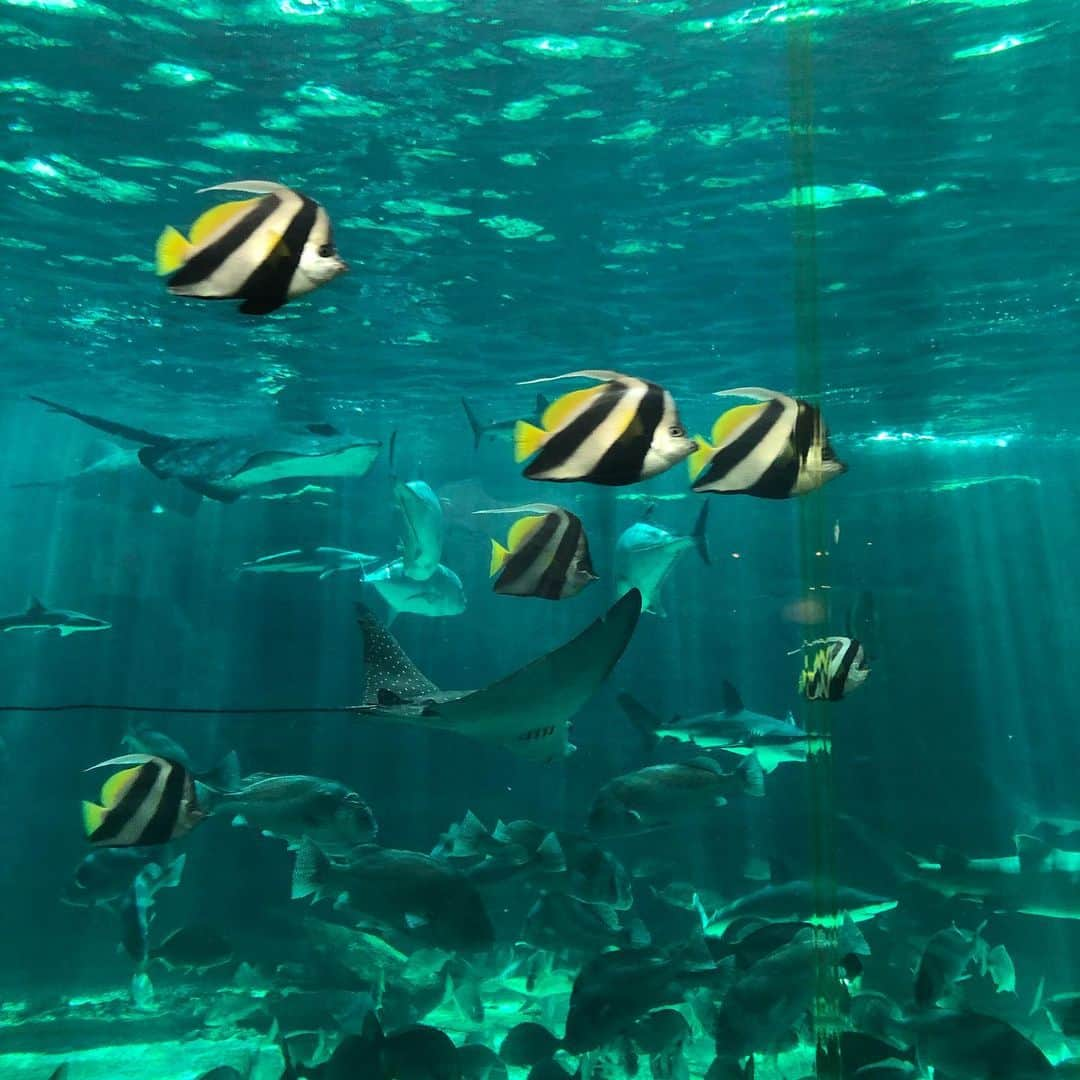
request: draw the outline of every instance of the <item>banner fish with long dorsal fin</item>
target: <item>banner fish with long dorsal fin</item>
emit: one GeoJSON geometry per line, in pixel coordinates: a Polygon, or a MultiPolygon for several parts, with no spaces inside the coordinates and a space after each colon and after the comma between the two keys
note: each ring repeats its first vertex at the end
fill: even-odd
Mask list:
{"type": "Polygon", "coordinates": [[[490,576],[497,576],[492,589],[499,594],[558,600],[574,597],[597,579],[591,559],[587,537],[580,518],[565,508],[539,503],[499,509],[474,511],[478,514],[518,513],[529,515],[520,518],[511,526],[505,546],[495,540],[491,540],[490,576]]]}
{"type": "Polygon", "coordinates": [[[688,437],[670,392],[656,384],[640,378],[606,370],[581,370],[558,376],[529,380],[520,386],[571,378],[584,378],[598,381],[601,385],[569,392],[550,404],[541,417],[541,427],[519,420],[515,427],[515,460],[521,462],[533,457],[522,473],[529,479],[559,482],[581,481],[608,486],[625,486],[662,473],[693,453],[698,445],[688,437]]]}
{"type": "Polygon", "coordinates": [[[317,289],[348,269],[334,246],[327,210],[309,197],[280,183],[257,180],[239,180],[200,189],[199,194],[211,191],[238,191],[256,194],[257,198],[221,204],[204,212],[193,224],[188,238],[169,225],[161,234],[156,245],[156,273],[167,276],[170,293],[208,300],[242,299],[242,314],[268,314],[294,298],[317,289]]]}
{"type": "Polygon", "coordinates": [[[782,499],[810,492],[846,470],[846,466],[836,458],[820,411],[816,406],[776,391],[755,387],[717,391],[715,395],[756,398],[761,404],[737,406],[722,414],[713,425],[711,444],[701,436],[697,437],[698,448],[688,459],[693,491],[701,493],[746,494],[762,498],[782,499]]]}

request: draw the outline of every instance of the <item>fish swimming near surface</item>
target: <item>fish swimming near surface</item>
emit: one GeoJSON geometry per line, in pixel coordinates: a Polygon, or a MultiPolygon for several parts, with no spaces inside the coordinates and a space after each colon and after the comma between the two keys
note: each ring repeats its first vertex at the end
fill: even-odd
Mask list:
{"type": "Polygon", "coordinates": [[[733,772],[726,772],[712,758],[702,757],[685,762],[650,766],[614,778],[602,786],[589,811],[588,828],[593,834],[607,836],[631,835],[667,827],[701,816],[714,808],[724,806],[733,795],[764,796],[763,769],[752,755],[743,759],[733,772]]]}
{"type": "Polygon", "coordinates": [[[329,857],[345,857],[354,847],[375,841],[378,829],[373,813],[357,793],[339,782],[315,776],[255,774],[246,778],[232,791],[210,793],[207,803],[209,814],[233,814],[233,824],[257,829],[267,836],[285,840],[290,850],[296,850],[305,836],[313,840],[329,857]]]}
{"type": "Polygon", "coordinates": [[[364,571],[362,581],[373,588],[390,608],[389,620],[391,624],[399,614],[408,613],[429,617],[447,617],[461,614],[466,610],[467,601],[463,584],[455,572],[440,563],[424,581],[417,581],[407,575],[404,560],[400,558],[371,571],[364,571]]]}
{"type": "Polygon", "coordinates": [[[355,478],[364,476],[371,469],[382,443],[347,435],[328,423],[284,424],[251,435],[198,438],[184,438],[161,435],[79,411],[31,394],[31,399],[108,434],[140,444],[139,462],[160,480],[175,479],[189,489],[216,501],[231,503],[260,486],[290,479],[328,477],[355,478]]]}
{"type": "MultiPolygon", "coordinates": [[[[467,399],[462,396],[461,403],[473,435],[474,449],[478,450],[484,438],[495,439],[503,439],[512,442],[514,430],[519,418],[502,420],[480,421],[467,399]]],[[[535,414],[536,418],[542,416],[550,403],[544,395],[538,393],[536,397],[535,414]]]]}
{"type": "Polygon", "coordinates": [[[428,484],[420,480],[394,483],[393,494],[401,522],[401,562],[404,576],[418,582],[426,581],[439,571],[443,548],[444,528],[442,503],[428,484]]]}
{"type": "Polygon", "coordinates": [[[706,535],[708,503],[702,506],[690,535],[678,536],[644,519],[628,527],[619,537],[615,545],[614,560],[617,590],[620,595],[630,588],[636,588],[641,592],[645,611],[666,617],[660,598],[661,588],[680,557],[688,550],[695,549],[705,565],[710,565],[711,561],[706,535]]]}
{"type": "Polygon", "coordinates": [[[237,191],[255,194],[256,198],[222,204],[205,211],[195,222],[187,238],[169,225],[161,234],[156,245],[156,267],[158,275],[167,275],[169,293],[208,300],[243,299],[240,311],[246,314],[269,314],[290,300],[319,288],[349,268],[335,248],[327,210],[307,196],[280,183],[256,180],[239,180],[200,189],[198,193],[213,191],[237,191]]]}
{"type": "Polygon", "coordinates": [[[207,815],[199,805],[194,777],[181,764],[143,753],[117,757],[90,767],[85,771],[112,766],[132,766],[108,778],[101,790],[101,805],[84,801],[82,805],[84,826],[88,841],[95,846],[112,847],[160,845],[184,835],[197,825],[207,815]]]}
{"type": "Polygon", "coordinates": [[[596,579],[584,527],[579,517],[568,510],[548,504],[536,503],[496,510],[477,511],[477,513],[525,513],[511,526],[505,547],[496,540],[491,540],[490,576],[496,577],[492,590],[499,594],[559,600],[575,596],[596,579]]]}
{"type": "Polygon", "coordinates": [[[702,493],[743,494],[772,499],[782,499],[810,492],[846,470],[846,466],[837,459],[819,409],[809,403],[772,390],[753,386],[716,392],[716,396],[737,396],[757,399],[761,404],[738,406],[725,412],[714,424],[711,444],[701,436],[697,437],[698,449],[688,458],[693,491],[702,493]]]}
{"type": "Polygon", "coordinates": [[[863,684],[871,672],[866,663],[865,650],[859,641],[848,637],[834,636],[815,640],[805,644],[805,649],[821,646],[817,651],[804,657],[804,666],[799,679],[799,691],[809,700],[838,701],[863,684]]]}
{"type": "Polygon", "coordinates": [[[515,427],[515,461],[533,459],[522,472],[526,478],[559,482],[583,481],[608,486],[629,485],[664,472],[693,453],[698,445],[688,437],[671,394],[661,386],[639,378],[606,370],[584,370],[518,384],[525,385],[567,378],[584,378],[598,381],[601,385],[567,393],[547,407],[538,426],[519,420],[515,427]]]}
{"type": "Polygon", "coordinates": [[[379,557],[345,549],[321,546],[310,548],[298,548],[264,556],[242,564],[235,572],[234,578],[244,574],[317,574],[320,581],[340,572],[358,569],[362,571],[365,567],[380,561],[379,557]]]}
{"type": "Polygon", "coordinates": [[[357,606],[364,646],[364,704],[356,709],[356,714],[453,732],[503,747],[518,755],[540,762],[566,757],[573,749],[568,738],[570,721],[596,692],[625,651],[640,616],[640,594],[633,589],[576,637],[496,682],[478,690],[442,691],[420,672],[387,629],[380,624],[366,606],[357,606]]]}
{"type": "MultiPolygon", "coordinates": [[[[790,711],[781,719],[754,712],[746,708],[738,691],[728,680],[721,682],[721,711],[686,717],[675,716],[669,721],[664,720],[627,693],[619,694],[617,700],[625,713],[642,735],[649,750],[666,738],[707,750],[718,749],[741,756],[756,755],[765,773],[770,773],[782,762],[805,762],[811,750],[811,739],[805,730],[797,725],[790,711]]],[[[817,735],[812,743],[825,745],[823,738],[817,735]]]]}
{"type": "Polygon", "coordinates": [[[112,624],[106,620],[75,611],[60,609],[50,609],[36,598],[32,598],[25,612],[0,616],[0,630],[7,632],[23,630],[44,632],[56,630],[61,638],[76,633],[111,629],[112,624]]]}

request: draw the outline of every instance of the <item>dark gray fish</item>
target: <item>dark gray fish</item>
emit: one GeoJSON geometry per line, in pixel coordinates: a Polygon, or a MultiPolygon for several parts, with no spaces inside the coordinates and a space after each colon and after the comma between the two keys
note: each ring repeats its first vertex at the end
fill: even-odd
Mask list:
{"type": "Polygon", "coordinates": [[[200,438],[182,438],[158,434],[79,411],[31,394],[31,399],[108,434],[142,445],[137,457],[142,465],[160,479],[175,479],[188,488],[216,501],[233,502],[261,485],[289,479],[329,477],[361,477],[370,470],[378,454],[381,443],[350,436],[327,423],[285,424],[247,435],[200,438]]]}
{"type": "Polygon", "coordinates": [[[240,180],[200,189],[199,193],[210,191],[243,191],[261,197],[215,206],[196,219],[188,239],[168,225],[157,240],[156,263],[158,275],[167,275],[170,293],[208,300],[242,299],[241,313],[266,315],[292,299],[312,291],[349,269],[334,246],[329,218],[325,209],[310,198],[279,183],[255,180],[240,180]]]}
{"type": "Polygon", "coordinates": [[[729,958],[716,965],[702,940],[692,940],[685,944],[662,950],[653,948],[612,951],[600,954],[584,965],[575,980],[571,996],[563,1045],[570,1053],[577,1054],[605,1045],[627,1031],[638,1018],[660,1007],[680,1003],[695,987],[708,986],[714,992],[722,992],[732,981],[734,964],[729,958]]]}
{"type": "Polygon", "coordinates": [[[553,1056],[562,1043],[547,1028],[538,1023],[527,1021],[519,1024],[507,1032],[499,1050],[499,1057],[509,1065],[517,1067],[530,1067],[553,1056]]]}
{"type": "Polygon", "coordinates": [[[199,806],[193,776],[178,763],[145,754],[130,754],[102,762],[85,771],[116,765],[133,766],[111,776],[101,788],[102,805],[82,802],[85,833],[90,844],[101,847],[158,846],[186,834],[207,815],[199,806]]]}
{"type": "Polygon", "coordinates": [[[770,390],[752,386],[717,392],[717,396],[737,396],[757,399],[761,404],[738,406],[724,413],[714,424],[711,444],[698,435],[699,448],[688,459],[693,491],[723,494],[746,494],[762,498],[782,499],[808,492],[846,471],[846,466],[837,459],[819,409],[807,402],[770,390]]]}
{"type": "Polygon", "coordinates": [[[896,1026],[912,1041],[919,1061],[954,1080],[1040,1080],[1055,1076],[1054,1067],[1040,1048],[1004,1020],[979,1013],[932,1010],[911,1017],[896,1026]]]}
{"type": "Polygon", "coordinates": [[[392,929],[411,932],[445,949],[480,950],[490,947],[495,933],[477,889],[465,876],[441,862],[418,852],[364,846],[352,851],[349,864],[336,867],[312,841],[305,837],[299,845],[293,874],[292,899],[334,897],[338,906],[361,921],[369,920],[392,929]]]}
{"type": "Polygon", "coordinates": [[[211,814],[234,814],[233,824],[258,829],[265,835],[285,840],[293,851],[305,836],[311,838],[329,857],[345,857],[354,847],[372,842],[377,837],[378,825],[371,810],[358,794],[339,782],[319,777],[300,775],[279,776],[268,774],[255,774],[242,781],[238,790],[208,796],[208,809],[211,814]]]}
{"type": "Polygon", "coordinates": [[[652,382],[611,371],[585,370],[548,378],[530,380],[526,385],[575,377],[596,380],[601,385],[567,393],[552,403],[545,411],[539,427],[520,420],[515,427],[515,461],[520,462],[532,458],[522,474],[530,479],[560,482],[583,481],[612,487],[633,484],[665,471],[692,454],[698,447],[687,435],[670,392],[652,382]]]}
{"type": "Polygon", "coordinates": [[[213,927],[202,925],[193,925],[179,928],[163,940],[161,944],[150,950],[149,957],[162,963],[171,970],[190,972],[201,972],[230,963],[234,955],[232,945],[213,927]]]}
{"type": "Polygon", "coordinates": [[[527,504],[484,513],[525,513],[529,515],[518,519],[510,529],[506,546],[493,539],[489,574],[497,577],[492,589],[498,594],[558,600],[574,597],[597,578],[592,563],[587,539],[581,520],[568,510],[547,504],[527,504]]]}
{"type": "Polygon", "coordinates": [[[756,758],[752,755],[743,759],[733,772],[726,772],[711,758],[702,757],[686,762],[649,766],[615,778],[604,785],[593,801],[588,818],[588,831],[603,836],[632,835],[671,826],[700,816],[726,804],[731,796],[763,797],[764,793],[764,773],[756,758]]]}
{"type": "Polygon", "coordinates": [[[542,894],[526,915],[521,934],[521,940],[542,949],[594,952],[610,947],[643,947],[651,943],[649,932],[640,919],[632,918],[624,923],[615,909],[602,904],[586,904],[557,892],[542,894]]]}
{"type": "Polygon", "coordinates": [[[914,987],[914,1001],[919,1008],[925,1008],[939,1004],[965,974],[971,965],[980,962],[985,965],[988,952],[986,943],[980,936],[981,929],[971,932],[952,926],[935,933],[926,944],[917,969],[914,987]]]}
{"type": "Polygon", "coordinates": [[[108,621],[75,611],[59,609],[48,609],[38,598],[32,598],[25,612],[0,616],[0,631],[7,632],[22,630],[39,631],[57,631],[62,638],[75,633],[110,629],[112,624],[108,621]]]}
{"type": "Polygon", "coordinates": [[[170,858],[168,848],[142,848],[103,848],[90,852],[80,861],[61,897],[63,903],[81,907],[112,907],[129,892],[137,877],[150,866],[155,866],[154,889],[179,886],[186,858],[184,854],[170,858]]]}
{"type": "Polygon", "coordinates": [[[467,1043],[458,1047],[457,1056],[462,1072],[462,1080],[508,1080],[507,1067],[490,1048],[479,1043],[467,1043]]]}

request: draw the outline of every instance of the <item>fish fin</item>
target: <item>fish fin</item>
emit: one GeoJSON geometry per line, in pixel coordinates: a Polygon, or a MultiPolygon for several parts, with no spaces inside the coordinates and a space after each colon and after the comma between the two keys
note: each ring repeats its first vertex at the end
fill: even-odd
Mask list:
{"type": "Polygon", "coordinates": [[[171,274],[182,266],[191,255],[193,245],[177,230],[171,226],[167,226],[160,235],[156,243],[155,254],[156,273],[160,276],[171,274]]]}
{"type": "Polygon", "coordinates": [[[687,459],[688,469],[691,481],[695,480],[705,469],[716,451],[716,447],[711,445],[703,436],[698,435],[693,438],[697,445],[698,449],[691,453],[687,459]]]}
{"type": "Polygon", "coordinates": [[[101,791],[101,798],[105,808],[112,809],[120,800],[129,787],[133,784],[140,774],[142,766],[136,766],[117,773],[110,777],[103,785],[101,791]]]}
{"type": "Polygon", "coordinates": [[[565,854],[557,836],[554,832],[549,832],[536,850],[538,860],[546,872],[558,873],[566,870],[567,865],[565,854]]]}
{"type": "Polygon", "coordinates": [[[197,195],[213,191],[239,191],[262,195],[288,190],[287,186],[280,183],[260,180],[237,180],[207,187],[197,190],[197,195]]]}
{"type": "Polygon", "coordinates": [[[455,841],[460,841],[467,849],[467,854],[475,854],[479,852],[481,843],[485,840],[490,839],[491,835],[481,821],[472,811],[467,809],[465,815],[457,829],[455,841]]]}
{"type": "Polygon", "coordinates": [[[525,421],[520,420],[515,423],[514,432],[514,446],[515,462],[520,463],[533,455],[542,447],[548,436],[547,432],[525,421]]]}
{"type": "Polygon", "coordinates": [[[694,542],[695,548],[705,565],[711,565],[711,557],[706,532],[710,502],[704,502],[696,520],[691,535],[694,542]]]}
{"type": "Polygon", "coordinates": [[[502,568],[510,554],[510,551],[496,540],[491,540],[492,549],[489,568],[489,576],[495,576],[502,568]]]}
{"type": "Polygon", "coordinates": [[[510,552],[516,551],[540,526],[545,521],[545,516],[531,515],[519,519],[510,527],[507,546],[510,552]]]}
{"type": "Polygon", "coordinates": [[[76,632],[74,628],[66,626],[59,626],[57,628],[61,637],[65,637],[76,632]]]}
{"type": "Polygon", "coordinates": [[[758,414],[768,406],[765,404],[738,406],[724,412],[714,423],[711,434],[713,444],[717,447],[724,445],[738,426],[750,421],[758,414]]]}
{"type": "Polygon", "coordinates": [[[691,904],[694,911],[698,916],[702,930],[706,929],[710,922],[710,916],[705,910],[699,894],[693,893],[691,904]]]}
{"type": "Polygon", "coordinates": [[[839,929],[838,944],[842,955],[852,954],[860,956],[870,955],[870,949],[865,937],[849,913],[845,912],[839,929]]]}
{"type": "MultiPolygon", "coordinates": [[[[269,299],[265,297],[247,299],[238,309],[242,314],[257,315],[269,314],[284,305],[286,299],[269,299]]],[[[268,252],[267,258],[272,254],[272,247],[268,252]]]]}
{"type": "Polygon", "coordinates": [[[257,203],[258,199],[252,199],[220,204],[205,211],[193,224],[189,233],[190,245],[197,246],[203,243],[216,231],[224,225],[257,203]]]}
{"type": "Polygon", "coordinates": [[[106,808],[83,800],[82,805],[83,823],[86,837],[91,836],[101,825],[105,819],[106,813],[106,808]]]}
{"type": "Polygon", "coordinates": [[[162,876],[155,888],[175,887],[179,886],[186,862],[186,853],[182,853],[166,867],[162,876]]]}
{"type": "Polygon", "coordinates": [[[633,725],[640,733],[645,744],[645,749],[650,751],[654,749],[659,740],[656,732],[661,724],[660,718],[654,713],[639,702],[629,693],[619,693],[617,697],[617,702],[633,725]]]}
{"type": "Polygon", "coordinates": [[[404,916],[405,925],[408,929],[413,930],[427,925],[428,921],[426,917],[413,913],[406,912],[404,916]]]}
{"type": "Polygon", "coordinates": [[[563,426],[576,414],[581,411],[595,398],[604,392],[604,385],[594,387],[590,387],[570,392],[558,398],[547,406],[542,415],[540,424],[547,431],[553,431],[563,426]]]}
{"type": "Polygon", "coordinates": [[[731,682],[725,679],[721,685],[723,711],[727,714],[734,714],[743,711],[745,706],[739,692],[731,682]]]}
{"type": "Polygon", "coordinates": [[[719,776],[726,775],[716,761],[710,757],[702,754],[691,759],[685,762],[685,765],[691,767],[712,773],[719,776]]]}
{"type": "Polygon", "coordinates": [[[239,759],[237,753],[233,750],[224,755],[220,761],[210,769],[203,773],[195,774],[195,778],[205,786],[214,789],[218,792],[233,792],[239,789],[241,785],[241,771],[239,759]]]}
{"type": "Polygon", "coordinates": [[[744,794],[750,797],[761,797],[765,796],[764,772],[761,764],[756,755],[752,753],[744,758],[735,771],[742,779],[744,794]]]}
{"type": "Polygon", "coordinates": [[[627,928],[628,932],[629,944],[631,948],[642,948],[651,945],[651,935],[647,927],[641,919],[635,917],[630,922],[627,928]]]}
{"type": "Polygon", "coordinates": [[[318,897],[331,869],[329,859],[311,839],[305,836],[300,843],[295,862],[290,895],[293,900],[313,895],[318,897]]]}
{"type": "Polygon", "coordinates": [[[27,609],[26,614],[39,614],[45,612],[47,609],[38,597],[31,597],[27,609]]]}
{"type": "Polygon", "coordinates": [[[485,429],[476,416],[466,398],[462,397],[461,403],[466,415],[466,417],[472,431],[474,443],[474,449],[478,450],[485,433],[485,429]]]}
{"type": "Polygon", "coordinates": [[[1051,856],[1054,850],[1053,846],[1045,841],[1033,836],[1018,834],[1014,838],[1021,871],[1037,871],[1051,856]]]}
{"type": "Polygon", "coordinates": [[[748,397],[764,402],[775,400],[791,400],[788,395],[765,388],[755,387],[741,387],[713,392],[713,396],[731,396],[748,397]]]}

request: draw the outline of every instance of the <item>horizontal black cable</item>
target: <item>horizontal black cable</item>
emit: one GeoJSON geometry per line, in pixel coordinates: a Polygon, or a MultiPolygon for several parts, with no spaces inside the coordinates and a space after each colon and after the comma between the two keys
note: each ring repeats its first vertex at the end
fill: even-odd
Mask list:
{"type": "Polygon", "coordinates": [[[205,715],[321,714],[352,713],[365,711],[371,706],[355,705],[273,707],[191,707],[123,704],[115,703],[65,703],[50,705],[24,705],[0,704],[0,713],[13,712],[30,712],[45,713],[95,710],[100,711],[205,715]]]}

